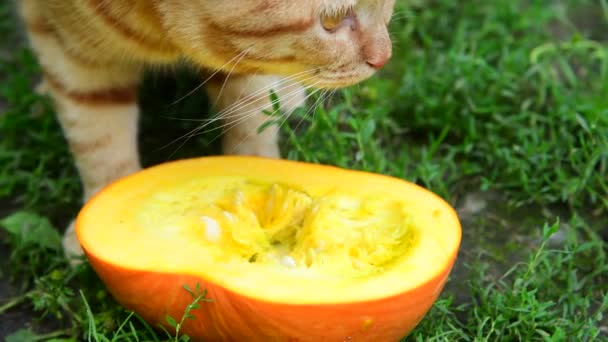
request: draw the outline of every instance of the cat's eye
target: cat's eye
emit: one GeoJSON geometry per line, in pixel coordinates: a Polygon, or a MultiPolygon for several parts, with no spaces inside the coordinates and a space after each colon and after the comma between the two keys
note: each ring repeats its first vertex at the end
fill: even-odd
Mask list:
{"type": "Polygon", "coordinates": [[[355,14],[353,9],[349,8],[344,10],[329,14],[325,14],[321,15],[321,24],[326,31],[331,32],[335,32],[340,28],[346,26],[350,26],[352,30],[356,29],[355,14]]]}

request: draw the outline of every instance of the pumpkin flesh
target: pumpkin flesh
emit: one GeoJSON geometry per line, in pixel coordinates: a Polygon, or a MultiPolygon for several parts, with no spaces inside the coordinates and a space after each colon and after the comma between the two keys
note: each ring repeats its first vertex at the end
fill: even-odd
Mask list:
{"type": "Polygon", "coordinates": [[[249,157],[208,157],[171,163],[148,169],[113,184],[88,203],[77,219],[78,237],[94,269],[118,301],[155,323],[162,323],[167,313],[179,320],[192,298],[182,285],[194,287],[198,284],[207,291],[212,303],[204,303],[184,329],[191,337],[227,341],[338,341],[359,336],[357,340],[382,341],[397,340],[409,332],[426,313],[443,287],[454,261],[460,241],[460,225],[452,209],[435,195],[410,183],[388,177],[324,166],[249,157]]]}

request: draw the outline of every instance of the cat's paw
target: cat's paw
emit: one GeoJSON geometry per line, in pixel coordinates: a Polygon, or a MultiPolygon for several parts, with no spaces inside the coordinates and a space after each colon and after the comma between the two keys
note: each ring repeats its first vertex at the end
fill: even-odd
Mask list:
{"type": "Polygon", "coordinates": [[[84,254],[84,252],[77,238],[75,228],[75,223],[73,220],[66,231],[65,231],[62,242],[64,254],[67,259],[72,266],[76,266],[82,263],[84,254]]]}

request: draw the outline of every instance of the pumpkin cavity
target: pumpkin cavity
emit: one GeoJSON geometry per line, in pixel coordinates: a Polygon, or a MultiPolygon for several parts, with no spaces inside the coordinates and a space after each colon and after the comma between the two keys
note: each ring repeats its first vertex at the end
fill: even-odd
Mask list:
{"type": "Polygon", "coordinates": [[[144,227],[180,227],[218,262],[240,262],[264,266],[280,267],[286,270],[299,270],[319,272],[339,276],[365,276],[381,272],[406,254],[417,235],[411,217],[402,203],[384,198],[380,195],[353,196],[336,191],[313,195],[301,189],[284,184],[255,182],[250,180],[225,177],[216,177],[204,181],[153,195],[139,212],[144,227]]]}

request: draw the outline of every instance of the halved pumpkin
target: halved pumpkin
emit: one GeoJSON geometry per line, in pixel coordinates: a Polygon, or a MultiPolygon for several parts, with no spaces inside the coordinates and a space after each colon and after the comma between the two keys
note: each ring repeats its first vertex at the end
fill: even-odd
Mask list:
{"type": "Polygon", "coordinates": [[[461,227],[456,214],[448,204],[427,190],[402,180],[381,175],[299,162],[248,157],[223,156],[185,160],[159,165],[117,181],[95,196],[83,209],[77,218],[77,236],[92,266],[117,301],[153,324],[166,324],[168,315],[178,321],[194,298],[185,288],[206,290],[210,300],[191,312],[195,319],[187,320],[181,332],[201,341],[397,341],[409,333],[425,315],[443,288],[454,263],[461,240],[461,227]]]}

